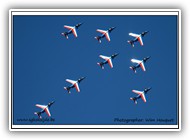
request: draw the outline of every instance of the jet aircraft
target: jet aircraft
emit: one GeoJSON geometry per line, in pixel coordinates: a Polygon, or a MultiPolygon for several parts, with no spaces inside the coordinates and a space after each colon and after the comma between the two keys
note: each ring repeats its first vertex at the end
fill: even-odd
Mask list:
{"type": "Polygon", "coordinates": [[[143,46],[143,42],[142,37],[143,37],[150,31],[146,31],[144,32],[140,33],[142,34],[129,33],[130,37],[131,36],[136,38],[132,40],[130,40],[128,42],[132,47],[134,47],[134,42],[140,41],[139,42],[141,46],[143,46]]]}
{"type": "Polygon", "coordinates": [[[69,31],[61,33],[63,35],[68,39],[68,35],[72,33],[73,33],[73,34],[76,38],[77,36],[76,28],[77,30],[82,24],[83,23],[79,23],[74,26],[69,26],[65,25],[63,26],[69,30],[69,31]]]}
{"type": "Polygon", "coordinates": [[[103,70],[104,68],[104,64],[108,64],[107,63],[109,64],[111,68],[113,68],[112,59],[113,59],[119,54],[117,53],[116,53],[112,55],[108,57],[108,56],[99,55],[99,57],[105,60],[105,61],[97,63],[103,70]]]}
{"type": "Polygon", "coordinates": [[[67,87],[65,87],[63,88],[69,92],[67,93],[71,93],[70,90],[70,89],[75,87],[78,93],[79,91],[80,93],[79,85],[78,85],[81,81],[85,79],[85,77],[82,77],[76,81],[68,79],[65,80],[70,83],[71,83],[71,85],[67,87]]]}
{"type": "Polygon", "coordinates": [[[41,120],[42,118],[41,114],[45,112],[46,112],[46,113],[50,118],[51,115],[49,109],[51,106],[55,101],[51,101],[53,102],[48,103],[48,105],[42,105],[36,104],[35,106],[40,108],[43,109],[39,112],[34,112],[35,116],[36,114],[41,120]]]}
{"type": "Polygon", "coordinates": [[[146,71],[144,64],[150,57],[150,56],[147,57],[142,60],[132,59],[131,58],[131,62],[136,63],[138,64],[135,66],[128,67],[131,69],[136,73],[136,68],[137,68],[141,67],[143,71],[146,71]]]}
{"type": "Polygon", "coordinates": [[[145,103],[146,101],[145,93],[146,95],[147,93],[151,88],[145,88],[144,91],[133,90],[131,91],[137,94],[139,95],[135,97],[131,97],[130,99],[134,101],[135,104],[137,104],[137,99],[142,98],[142,99],[145,103]]]}
{"type": "Polygon", "coordinates": [[[110,34],[112,30],[116,28],[115,27],[111,27],[107,30],[105,30],[97,29],[96,31],[101,33],[101,35],[100,36],[96,36],[95,39],[97,39],[99,43],[101,43],[101,39],[105,37],[106,37],[107,40],[110,41],[109,32],[110,34]]]}

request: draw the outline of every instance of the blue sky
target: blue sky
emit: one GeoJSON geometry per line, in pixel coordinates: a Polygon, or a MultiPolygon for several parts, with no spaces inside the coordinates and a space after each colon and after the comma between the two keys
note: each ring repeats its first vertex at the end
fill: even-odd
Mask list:
{"type": "MultiPolygon", "coordinates": [[[[166,124],[177,124],[177,42],[177,16],[14,16],[13,35],[14,39],[13,44],[14,45],[13,52],[14,79],[13,106],[14,106],[13,119],[13,124],[126,124],[126,123],[114,122],[114,118],[127,119],[173,119],[173,122],[166,124]],[[40,122],[18,121],[18,119],[26,119],[39,118],[33,113],[41,110],[34,105],[36,104],[46,104],[54,100],[56,103],[51,106],[50,110],[52,117],[55,121],[42,123],[40,122]],[[152,56],[145,64],[147,72],[143,72],[141,69],[137,69],[137,74],[135,74],[128,68],[132,65],[130,58],[142,59],[148,56],[152,56]],[[140,33],[147,30],[150,32],[143,38],[144,46],[140,46],[138,42],[133,49],[126,41],[133,38],[128,35],[129,32],[140,33]],[[143,90],[148,87],[152,87],[151,91],[146,95],[147,102],[145,103],[140,99],[136,105],[128,98],[136,96],[131,90],[143,90]],[[120,53],[112,62],[114,66],[112,70],[107,64],[103,71],[96,63],[103,60],[99,57],[100,54],[109,56],[115,53],[120,53]],[[77,93],[75,89],[71,89],[71,94],[68,94],[62,87],[70,85],[64,80],[69,79],[76,80],[83,76],[87,77],[79,84],[81,92],[77,93]],[[68,30],[62,27],[68,25],[72,26],[81,22],[84,24],[77,30],[78,38],[75,38],[71,33],[68,40],[60,34],[68,30]],[[104,38],[101,43],[94,39],[95,36],[100,35],[95,29],[107,29],[110,27],[116,27],[110,34],[111,41],[109,42],[104,38]]],[[[160,122],[148,122],[144,121],[141,123],[127,123],[129,124],[160,124],[160,122]]],[[[46,113],[41,116],[47,118],[46,113]]]]}

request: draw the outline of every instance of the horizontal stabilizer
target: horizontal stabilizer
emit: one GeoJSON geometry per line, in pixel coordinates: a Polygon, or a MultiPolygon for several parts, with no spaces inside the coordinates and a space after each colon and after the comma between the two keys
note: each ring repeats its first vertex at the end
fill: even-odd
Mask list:
{"type": "Polygon", "coordinates": [[[64,36],[65,36],[66,39],[68,39],[68,33],[66,32],[62,33],[60,33],[64,36]]]}
{"type": "Polygon", "coordinates": [[[65,87],[63,88],[69,92],[67,93],[71,93],[69,88],[65,87]]]}
{"type": "Polygon", "coordinates": [[[98,36],[94,38],[97,39],[100,44],[101,42],[101,37],[98,36]]]}
{"type": "Polygon", "coordinates": [[[102,63],[97,63],[103,70],[104,68],[104,67],[102,63]]]}
{"type": "Polygon", "coordinates": [[[135,72],[136,74],[136,68],[134,67],[128,67],[135,72]]]}
{"type": "Polygon", "coordinates": [[[126,41],[133,47],[134,47],[134,41],[126,41]]]}
{"type": "Polygon", "coordinates": [[[41,112],[34,112],[35,116],[36,115],[41,119],[42,119],[41,112]]]}
{"type": "Polygon", "coordinates": [[[130,100],[133,100],[136,105],[137,103],[137,99],[136,98],[132,98],[131,96],[130,100]]]}

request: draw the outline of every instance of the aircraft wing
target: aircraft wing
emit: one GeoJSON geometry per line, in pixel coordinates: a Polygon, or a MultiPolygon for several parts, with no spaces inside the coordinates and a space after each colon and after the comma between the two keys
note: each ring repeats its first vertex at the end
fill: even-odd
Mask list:
{"type": "Polygon", "coordinates": [[[132,90],[132,92],[133,92],[140,95],[144,93],[141,91],[136,90],[132,90]]]}
{"type": "Polygon", "coordinates": [[[105,60],[107,60],[111,58],[106,56],[100,55],[99,56],[99,57],[105,60]]]}
{"type": "Polygon", "coordinates": [[[64,25],[64,27],[70,30],[71,30],[75,27],[64,25]]]}
{"type": "Polygon", "coordinates": [[[66,81],[72,84],[75,84],[77,81],[72,80],[68,79],[66,79],[66,81]]]}
{"type": "Polygon", "coordinates": [[[79,86],[78,83],[75,83],[74,85],[77,91],[80,92],[79,86]]]}
{"type": "Polygon", "coordinates": [[[140,64],[142,61],[135,59],[131,59],[131,62],[135,63],[140,64]]]}
{"type": "Polygon", "coordinates": [[[143,44],[142,37],[140,35],[138,38],[138,42],[139,41],[141,46],[143,46],[143,44]]]}
{"type": "Polygon", "coordinates": [[[108,31],[97,29],[96,31],[101,33],[104,34],[108,31]]]}
{"type": "Polygon", "coordinates": [[[140,36],[137,34],[133,33],[129,33],[130,36],[138,38],[140,36]]]}
{"type": "Polygon", "coordinates": [[[110,59],[107,60],[109,65],[110,65],[111,68],[113,68],[112,60],[110,59]]]}
{"type": "Polygon", "coordinates": [[[96,31],[100,32],[100,33],[104,34],[107,40],[110,41],[110,39],[108,31],[97,29],[96,31]]]}
{"type": "Polygon", "coordinates": [[[51,115],[48,108],[45,109],[46,114],[50,117],[51,115]]]}
{"type": "Polygon", "coordinates": [[[73,33],[75,37],[77,37],[77,33],[75,28],[73,28],[72,30],[72,34],[73,33]]]}
{"type": "Polygon", "coordinates": [[[75,37],[77,37],[77,33],[75,27],[64,25],[64,27],[70,30],[71,30],[75,37]]]}
{"type": "Polygon", "coordinates": [[[110,40],[109,33],[107,32],[105,35],[106,38],[109,42],[110,40]]]}
{"type": "Polygon", "coordinates": [[[145,71],[146,71],[143,61],[142,63],[141,61],[140,66],[144,72],[145,71]]]}
{"type": "Polygon", "coordinates": [[[36,104],[36,107],[38,107],[42,109],[45,109],[46,107],[47,106],[43,105],[36,104]]]}
{"type": "Polygon", "coordinates": [[[144,94],[144,93],[140,95],[143,101],[146,102],[146,98],[144,94]]]}
{"type": "Polygon", "coordinates": [[[131,91],[139,95],[140,95],[143,101],[146,102],[146,98],[143,91],[133,90],[131,91]]]}

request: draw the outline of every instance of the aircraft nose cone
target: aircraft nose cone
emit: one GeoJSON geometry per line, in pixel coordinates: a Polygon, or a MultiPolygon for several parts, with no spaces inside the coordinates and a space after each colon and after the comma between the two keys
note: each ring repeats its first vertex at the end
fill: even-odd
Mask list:
{"type": "Polygon", "coordinates": [[[111,57],[113,58],[117,56],[119,54],[117,53],[113,54],[111,57]]]}
{"type": "Polygon", "coordinates": [[[81,26],[83,23],[79,23],[75,26],[77,27],[81,26]]]}
{"type": "Polygon", "coordinates": [[[148,92],[150,89],[151,91],[151,87],[144,90],[148,92]]]}
{"type": "Polygon", "coordinates": [[[151,88],[150,86],[149,88],[145,88],[145,90],[143,91],[148,92],[151,88]]]}
{"type": "Polygon", "coordinates": [[[142,34],[143,36],[149,32],[150,31],[146,31],[142,32],[142,34]]]}
{"type": "Polygon", "coordinates": [[[111,30],[115,29],[115,27],[111,27],[110,29],[109,27],[109,31],[113,31],[111,30]]]}
{"type": "Polygon", "coordinates": [[[81,81],[82,80],[86,78],[87,77],[81,77],[79,80],[81,81]]]}
{"type": "Polygon", "coordinates": [[[117,27],[112,27],[111,30],[113,30],[117,27]]]}

